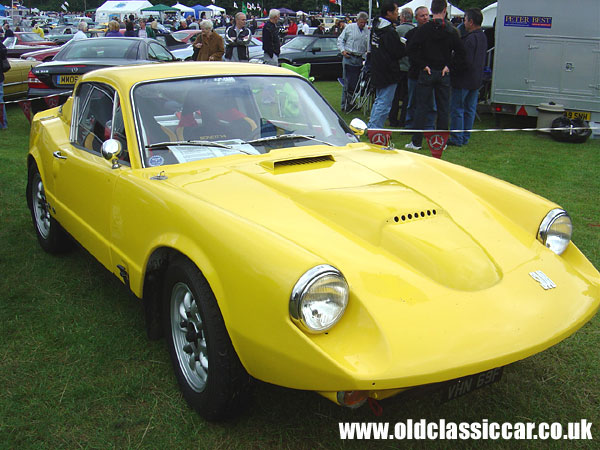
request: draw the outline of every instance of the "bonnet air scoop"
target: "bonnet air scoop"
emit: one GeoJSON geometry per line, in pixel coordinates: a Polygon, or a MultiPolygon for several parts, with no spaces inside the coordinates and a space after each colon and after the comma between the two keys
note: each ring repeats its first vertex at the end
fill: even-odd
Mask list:
{"type": "Polygon", "coordinates": [[[311,156],[288,159],[261,162],[260,165],[264,168],[274,173],[280,173],[329,167],[336,161],[332,155],[319,155],[317,156],[311,156]]]}

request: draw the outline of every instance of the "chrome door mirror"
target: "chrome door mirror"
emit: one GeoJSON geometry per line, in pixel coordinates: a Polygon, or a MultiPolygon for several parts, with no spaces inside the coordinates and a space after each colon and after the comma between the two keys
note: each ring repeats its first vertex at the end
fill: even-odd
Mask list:
{"type": "Polygon", "coordinates": [[[109,161],[112,161],[113,165],[112,166],[113,169],[120,167],[118,163],[118,157],[121,153],[122,149],[121,143],[115,139],[109,139],[104,141],[101,148],[101,153],[104,158],[109,161]]]}
{"type": "Polygon", "coordinates": [[[354,134],[358,136],[362,136],[365,132],[367,130],[367,126],[364,121],[358,118],[353,118],[349,125],[350,129],[354,132],[354,134]]]}

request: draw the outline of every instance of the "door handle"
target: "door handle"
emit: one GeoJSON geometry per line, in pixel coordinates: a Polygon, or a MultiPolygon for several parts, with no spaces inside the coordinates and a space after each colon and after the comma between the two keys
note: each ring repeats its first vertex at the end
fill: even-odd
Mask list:
{"type": "Polygon", "coordinates": [[[53,152],[53,156],[58,159],[67,159],[67,157],[62,155],[62,153],[61,152],[57,150],[58,151],[53,152]]]}

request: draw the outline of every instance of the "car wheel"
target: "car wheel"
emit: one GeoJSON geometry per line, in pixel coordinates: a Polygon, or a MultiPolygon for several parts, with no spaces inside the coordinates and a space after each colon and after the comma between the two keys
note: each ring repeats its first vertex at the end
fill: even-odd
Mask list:
{"type": "Polygon", "coordinates": [[[59,223],[51,216],[48,204],[46,198],[44,186],[38,169],[34,168],[30,173],[29,188],[29,193],[31,202],[30,206],[33,224],[40,245],[47,253],[59,253],[67,250],[70,246],[70,242],[66,233],[59,223]]]}
{"type": "Polygon", "coordinates": [[[164,306],[165,335],[176,376],[184,397],[190,406],[197,410],[207,420],[218,420],[230,417],[242,411],[250,396],[250,378],[241,363],[233,347],[216,300],[208,283],[193,263],[184,257],[173,260],[168,269],[165,277],[164,306]]]}

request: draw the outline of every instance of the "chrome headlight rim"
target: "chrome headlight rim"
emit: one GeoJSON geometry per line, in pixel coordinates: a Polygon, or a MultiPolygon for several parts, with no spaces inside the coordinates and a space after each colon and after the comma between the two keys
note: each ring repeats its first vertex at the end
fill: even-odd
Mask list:
{"type": "Polygon", "coordinates": [[[570,215],[564,210],[560,208],[555,208],[548,212],[540,224],[537,237],[540,242],[554,252],[555,254],[560,255],[565,251],[571,241],[571,235],[569,235],[569,238],[565,246],[559,251],[555,251],[547,245],[548,237],[550,236],[550,232],[553,225],[558,219],[563,218],[567,218],[570,224],[572,234],[572,221],[570,215]]]}
{"type": "Polygon", "coordinates": [[[299,279],[294,286],[290,297],[289,308],[289,313],[292,320],[301,330],[311,334],[321,334],[326,332],[339,322],[339,321],[344,314],[347,306],[349,293],[349,287],[347,281],[339,269],[327,264],[323,264],[314,267],[305,272],[299,279]],[[302,305],[302,301],[305,295],[315,283],[326,276],[333,276],[338,278],[345,284],[346,290],[346,294],[345,303],[340,313],[334,321],[325,328],[317,330],[309,326],[304,319],[301,311],[302,305]]]}

